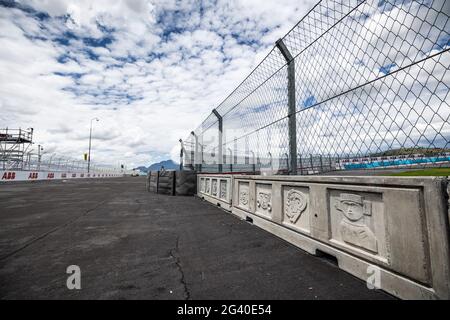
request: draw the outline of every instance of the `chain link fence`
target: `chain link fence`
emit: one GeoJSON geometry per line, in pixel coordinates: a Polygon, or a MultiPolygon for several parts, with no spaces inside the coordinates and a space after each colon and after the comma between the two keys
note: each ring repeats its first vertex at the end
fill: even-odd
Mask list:
{"type": "MultiPolygon", "coordinates": [[[[8,170],[38,171],[62,172],[79,173],[88,173],[88,165],[87,161],[79,160],[55,154],[49,154],[45,153],[41,155],[34,153],[27,153],[23,162],[18,165],[8,167],[8,170]]],[[[90,165],[89,172],[95,174],[118,174],[125,173],[125,170],[119,167],[110,165],[101,164],[91,161],[90,165]]]]}
{"type": "Polygon", "coordinates": [[[403,167],[450,166],[450,99],[449,95],[450,75],[450,1],[368,0],[326,0],[318,3],[280,40],[263,60],[252,72],[182,143],[182,160],[185,169],[194,169],[204,172],[269,172],[275,174],[314,174],[339,170],[360,170],[403,167]]]}

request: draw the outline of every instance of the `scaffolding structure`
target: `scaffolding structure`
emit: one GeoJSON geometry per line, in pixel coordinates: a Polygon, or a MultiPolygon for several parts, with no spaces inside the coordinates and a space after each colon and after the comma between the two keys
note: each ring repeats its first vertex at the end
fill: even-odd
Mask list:
{"type": "Polygon", "coordinates": [[[23,170],[27,155],[28,155],[28,151],[32,145],[33,135],[33,128],[23,129],[11,129],[7,128],[5,129],[0,129],[0,167],[4,170],[23,170]]]}

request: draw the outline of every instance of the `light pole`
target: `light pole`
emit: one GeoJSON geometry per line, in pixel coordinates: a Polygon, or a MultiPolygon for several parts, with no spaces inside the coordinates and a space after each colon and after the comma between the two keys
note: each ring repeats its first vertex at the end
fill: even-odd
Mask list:
{"type": "Polygon", "coordinates": [[[90,173],[90,162],[91,146],[92,130],[92,123],[95,119],[97,123],[99,120],[98,118],[94,118],[92,119],[91,120],[90,125],[90,129],[89,144],[88,161],[88,173],[90,173]]]}

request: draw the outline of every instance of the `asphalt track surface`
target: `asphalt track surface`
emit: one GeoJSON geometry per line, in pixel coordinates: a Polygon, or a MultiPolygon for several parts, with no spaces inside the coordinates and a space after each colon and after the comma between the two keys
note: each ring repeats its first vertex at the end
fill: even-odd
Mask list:
{"type": "Polygon", "coordinates": [[[249,223],[194,197],[176,197],[151,194],[145,191],[145,181],[142,177],[136,178],[124,178],[0,184],[0,299],[235,299],[393,299],[382,291],[369,290],[364,282],[341,270],[329,261],[310,255],[249,223]],[[67,278],[66,267],[77,264],[81,270],[81,290],[69,290],[66,285],[67,278]]]}

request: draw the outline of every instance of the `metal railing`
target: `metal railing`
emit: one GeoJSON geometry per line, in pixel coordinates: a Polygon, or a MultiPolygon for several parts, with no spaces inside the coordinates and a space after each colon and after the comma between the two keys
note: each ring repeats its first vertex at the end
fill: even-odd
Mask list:
{"type": "MultiPolygon", "coordinates": [[[[78,160],[68,157],[60,156],[56,154],[49,154],[45,153],[41,155],[34,153],[27,153],[19,167],[9,167],[8,170],[38,171],[60,172],[81,173],[87,173],[87,161],[78,160]]],[[[98,164],[91,161],[90,169],[90,173],[99,174],[97,173],[114,174],[125,173],[125,171],[121,168],[108,165],[98,164]]]]}
{"type": "Polygon", "coordinates": [[[442,0],[403,1],[399,0],[325,0],[317,3],[282,39],[278,40],[271,51],[243,82],[182,142],[182,160],[185,168],[206,172],[268,172],[281,174],[312,174],[337,170],[368,169],[400,167],[450,166],[450,99],[449,95],[450,75],[450,2],[442,0]]]}

